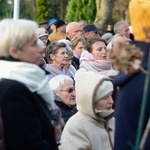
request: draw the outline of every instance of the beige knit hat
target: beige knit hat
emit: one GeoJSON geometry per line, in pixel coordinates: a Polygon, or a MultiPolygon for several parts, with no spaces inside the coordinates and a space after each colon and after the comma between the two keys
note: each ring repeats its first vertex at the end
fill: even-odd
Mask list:
{"type": "Polygon", "coordinates": [[[96,92],[96,94],[94,98],[94,102],[96,102],[101,99],[108,94],[113,91],[113,86],[112,82],[108,80],[104,80],[102,83],[102,85],[101,83],[96,92]]]}
{"type": "Polygon", "coordinates": [[[129,4],[129,8],[131,23],[132,28],[135,39],[141,41],[147,41],[147,37],[146,33],[149,32],[150,32],[150,18],[149,20],[150,16],[150,0],[131,0],[129,4]],[[146,31],[146,32],[144,31],[145,29],[146,31]]]}

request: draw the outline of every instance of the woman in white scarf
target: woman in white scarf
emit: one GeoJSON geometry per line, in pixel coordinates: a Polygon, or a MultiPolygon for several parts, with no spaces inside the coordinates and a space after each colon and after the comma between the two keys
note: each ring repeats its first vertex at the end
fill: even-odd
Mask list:
{"type": "Polygon", "coordinates": [[[48,83],[49,81],[49,77],[37,64],[40,62],[42,51],[41,47],[37,43],[37,38],[35,34],[35,31],[38,26],[34,21],[25,20],[21,19],[19,20],[5,19],[0,22],[0,33],[1,37],[0,46],[0,88],[1,92],[0,99],[0,108],[2,116],[3,124],[5,131],[5,137],[7,145],[7,149],[16,150],[38,150],[36,149],[43,150],[56,149],[55,141],[53,123],[54,121],[50,112],[52,112],[56,105],[55,105],[52,92],[48,83]]]}

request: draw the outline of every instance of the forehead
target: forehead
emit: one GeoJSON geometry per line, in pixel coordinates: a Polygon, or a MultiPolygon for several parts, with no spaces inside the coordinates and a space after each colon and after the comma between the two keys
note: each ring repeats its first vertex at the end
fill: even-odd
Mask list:
{"type": "Polygon", "coordinates": [[[93,43],[93,46],[97,46],[95,47],[100,46],[105,46],[105,43],[101,41],[95,41],[97,42],[93,43]]]}

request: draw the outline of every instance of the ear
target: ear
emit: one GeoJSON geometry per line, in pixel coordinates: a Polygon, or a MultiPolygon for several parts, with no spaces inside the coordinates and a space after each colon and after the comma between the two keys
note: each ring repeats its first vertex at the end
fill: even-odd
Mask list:
{"type": "Polygon", "coordinates": [[[9,49],[8,52],[10,56],[16,59],[20,58],[19,57],[19,55],[20,51],[17,49],[12,47],[12,48],[9,49]]]}
{"type": "Polygon", "coordinates": [[[55,60],[55,55],[54,54],[50,54],[50,56],[49,57],[53,60],[55,60]]]}

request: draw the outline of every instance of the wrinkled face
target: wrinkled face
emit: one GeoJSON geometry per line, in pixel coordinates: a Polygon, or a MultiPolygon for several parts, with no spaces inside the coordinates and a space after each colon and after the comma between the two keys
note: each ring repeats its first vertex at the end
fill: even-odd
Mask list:
{"type": "Polygon", "coordinates": [[[35,34],[31,39],[22,49],[23,50],[18,50],[17,59],[18,59],[23,62],[33,63],[34,64],[38,64],[40,61],[42,56],[41,55],[43,50],[41,48],[37,42],[37,37],[35,34]]]}
{"type": "Polygon", "coordinates": [[[121,27],[122,31],[121,29],[120,34],[122,34],[127,38],[129,39],[130,37],[130,33],[129,26],[125,25],[122,25],[121,27]]]}
{"type": "Polygon", "coordinates": [[[70,81],[67,82],[64,83],[66,84],[61,85],[60,89],[61,90],[57,92],[56,95],[57,95],[62,99],[64,103],[68,105],[70,107],[74,106],[76,104],[75,99],[75,90],[71,90],[73,91],[69,93],[69,91],[67,90],[74,89],[73,80],[72,82],[70,81]]]}
{"type": "Polygon", "coordinates": [[[59,48],[58,52],[54,55],[55,54],[51,54],[51,57],[53,61],[52,63],[55,67],[55,64],[57,66],[61,66],[62,65],[63,66],[67,64],[68,64],[68,53],[66,48],[64,47],[60,48],[59,48]]]}
{"type": "Polygon", "coordinates": [[[78,25],[73,25],[75,26],[71,26],[73,27],[66,33],[67,37],[71,40],[74,36],[78,35],[82,35],[82,30],[80,26],[78,25]]]}
{"type": "Polygon", "coordinates": [[[73,53],[79,56],[81,56],[82,51],[85,50],[85,43],[84,45],[82,41],[79,41],[75,48],[73,49],[73,53]]]}
{"type": "Polygon", "coordinates": [[[101,41],[98,41],[94,43],[92,47],[92,52],[91,52],[96,60],[106,60],[107,58],[107,54],[106,47],[105,43],[101,41]]]}
{"type": "Polygon", "coordinates": [[[112,109],[112,107],[113,103],[114,103],[111,95],[113,94],[111,93],[108,94],[101,99],[94,103],[94,109],[101,110],[108,110],[112,109]]]}

